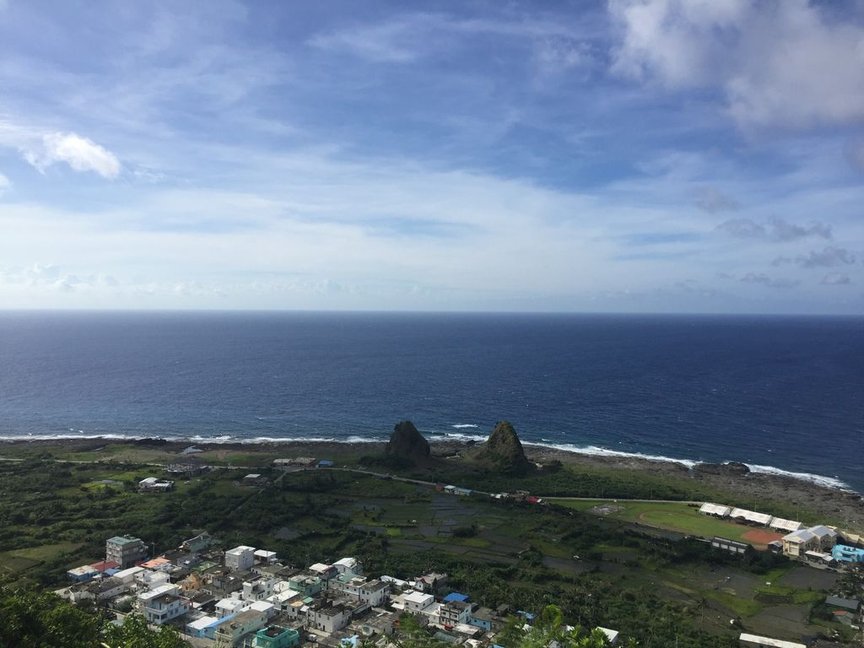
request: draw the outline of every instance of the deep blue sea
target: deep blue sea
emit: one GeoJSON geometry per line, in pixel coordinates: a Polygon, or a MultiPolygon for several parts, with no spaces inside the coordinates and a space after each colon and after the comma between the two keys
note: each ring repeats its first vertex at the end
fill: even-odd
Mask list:
{"type": "Polygon", "coordinates": [[[757,468],[823,476],[864,493],[864,318],[450,314],[198,313],[79,313],[1,312],[0,317],[0,437],[124,436],[232,440],[311,438],[353,441],[387,438],[397,420],[410,419],[429,437],[485,437],[497,420],[510,419],[523,440],[593,453],[631,453],[687,460],[741,461],[757,468]]]}

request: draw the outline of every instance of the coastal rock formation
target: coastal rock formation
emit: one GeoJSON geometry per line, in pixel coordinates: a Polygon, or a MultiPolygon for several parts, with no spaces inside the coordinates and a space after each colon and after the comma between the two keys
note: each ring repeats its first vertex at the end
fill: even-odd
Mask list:
{"type": "Polygon", "coordinates": [[[526,457],[521,443],[515,430],[509,421],[500,421],[495,427],[487,440],[480,448],[475,457],[477,461],[488,464],[492,468],[503,473],[513,475],[524,475],[532,469],[533,465],[526,457]]]}
{"type": "Polygon", "coordinates": [[[416,428],[412,422],[407,420],[397,423],[385,449],[386,456],[409,460],[414,462],[425,461],[430,457],[430,447],[428,442],[416,428]]]}
{"type": "Polygon", "coordinates": [[[727,462],[722,464],[704,463],[697,464],[693,467],[693,471],[696,476],[703,474],[708,474],[735,477],[742,477],[747,476],[750,472],[750,468],[745,464],[738,462],[727,462]]]}

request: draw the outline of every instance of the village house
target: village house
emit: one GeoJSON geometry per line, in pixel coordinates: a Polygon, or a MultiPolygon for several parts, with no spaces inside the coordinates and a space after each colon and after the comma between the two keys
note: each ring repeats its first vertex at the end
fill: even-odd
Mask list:
{"type": "Polygon", "coordinates": [[[160,625],[186,614],[189,610],[188,600],[180,596],[179,587],[174,584],[165,584],[138,594],[137,601],[139,612],[144,616],[148,623],[160,625]]]}
{"type": "Polygon", "coordinates": [[[327,633],[332,633],[345,627],[351,619],[353,609],[341,602],[335,603],[328,601],[319,601],[314,607],[310,607],[306,614],[306,623],[310,628],[314,628],[327,633]]]}
{"type": "Polygon", "coordinates": [[[335,591],[357,598],[363,604],[370,607],[383,605],[389,593],[389,585],[379,580],[368,581],[365,577],[355,576],[350,578],[340,577],[329,582],[329,589],[335,591]]]}
{"type": "Polygon", "coordinates": [[[300,643],[300,635],[298,631],[294,629],[277,625],[271,625],[257,631],[252,644],[252,648],[296,648],[300,643]]]}
{"type": "Polygon", "coordinates": [[[467,624],[470,618],[472,606],[469,602],[455,600],[443,603],[439,608],[437,624],[446,627],[451,627],[460,624],[467,624]]]}
{"type": "Polygon", "coordinates": [[[225,552],[224,559],[225,566],[230,569],[240,571],[249,569],[255,564],[254,547],[246,546],[241,545],[225,552]]]}
{"type": "Polygon", "coordinates": [[[193,537],[183,541],[180,547],[182,551],[186,551],[192,553],[199,553],[207,549],[213,545],[215,541],[211,535],[204,530],[203,532],[193,537]]]}
{"type": "Polygon", "coordinates": [[[250,609],[239,613],[234,616],[229,620],[219,624],[214,636],[217,646],[223,647],[236,646],[244,636],[248,635],[266,626],[268,622],[267,616],[262,612],[250,609]]]}
{"type": "Polygon", "coordinates": [[[139,481],[138,486],[138,490],[141,492],[167,492],[174,489],[174,482],[169,480],[165,480],[154,477],[148,477],[139,481]]]}

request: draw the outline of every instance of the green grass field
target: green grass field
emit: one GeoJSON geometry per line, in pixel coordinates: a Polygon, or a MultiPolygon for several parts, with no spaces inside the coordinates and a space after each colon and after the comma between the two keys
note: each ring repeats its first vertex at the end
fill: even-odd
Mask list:
{"type": "Polygon", "coordinates": [[[11,573],[18,573],[44,562],[75,551],[81,547],[81,543],[66,542],[18,549],[0,553],[0,571],[11,573]]]}
{"type": "Polygon", "coordinates": [[[752,528],[747,526],[725,521],[701,514],[696,507],[684,503],[650,502],[628,502],[620,500],[616,502],[605,500],[571,500],[550,498],[550,503],[600,515],[611,518],[701,537],[719,536],[746,542],[743,537],[752,528]],[[599,512],[597,507],[603,507],[608,505],[614,509],[608,513],[599,512]]]}

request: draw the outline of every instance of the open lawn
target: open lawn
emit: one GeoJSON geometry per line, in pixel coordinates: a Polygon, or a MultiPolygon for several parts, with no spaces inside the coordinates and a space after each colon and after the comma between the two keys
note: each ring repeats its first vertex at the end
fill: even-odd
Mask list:
{"type": "Polygon", "coordinates": [[[18,549],[0,553],[0,570],[9,573],[15,573],[20,572],[42,563],[47,560],[51,560],[73,552],[81,547],[80,543],[66,542],[18,549]]]}
{"type": "Polygon", "coordinates": [[[548,499],[550,503],[632,523],[654,527],[700,537],[708,538],[718,536],[758,545],[749,539],[747,535],[754,527],[733,523],[701,514],[696,507],[684,503],[670,502],[637,502],[597,500],[592,501],[559,499],[548,499]]]}

